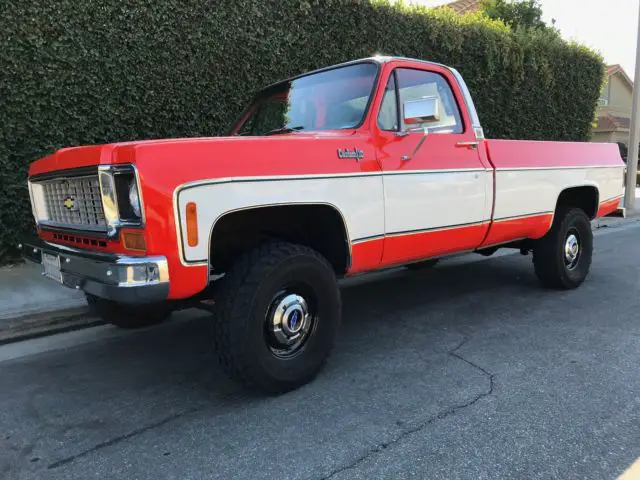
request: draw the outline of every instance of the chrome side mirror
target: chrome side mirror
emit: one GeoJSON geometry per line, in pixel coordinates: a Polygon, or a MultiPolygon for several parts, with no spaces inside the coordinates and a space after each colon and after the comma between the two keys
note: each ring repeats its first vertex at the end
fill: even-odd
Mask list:
{"type": "Polygon", "coordinates": [[[404,114],[404,123],[407,125],[425,127],[431,124],[440,122],[440,110],[439,99],[434,96],[429,96],[418,99],[407,101],[403,104],[404,114]]]}
{"type": "Polygon", "coordinates": [[[440,122],[440,107],[438,97],[432,96],[428,96],[419,99],[407,101],[403,104],[404,116],[404,123],[411,127],[406,130],[397,133],[396,136],[405,136],[412,132],[423,132],[422,137],[410,155],[404,155],[400,158],[404,161],[411,160],[422,146],[429,132],[429,125],[440,122]]]}

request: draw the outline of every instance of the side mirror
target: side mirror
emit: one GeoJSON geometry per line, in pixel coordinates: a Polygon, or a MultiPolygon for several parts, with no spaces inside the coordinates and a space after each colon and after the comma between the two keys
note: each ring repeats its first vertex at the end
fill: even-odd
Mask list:
{"type": "Polygon", "coordinates": [[[403,106],[404,110],[404,123],[407,125],[427,127],[430,124],[436,123],[440,121],[440,110],[439,99],[434,96],[429,96],[418,99],[405,102],[403,106]]]}

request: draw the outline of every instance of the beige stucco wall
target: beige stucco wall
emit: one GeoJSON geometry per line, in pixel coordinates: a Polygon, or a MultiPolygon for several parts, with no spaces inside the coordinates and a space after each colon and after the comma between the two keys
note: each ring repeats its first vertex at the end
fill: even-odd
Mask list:
{"type": "MultiPolygon", "coordinates": [[[[608,105],[599,107],[598,111],[598,115],[609,114],[615,117],[625,117],[629,118],[631,114],[632,94],[632,89],[619,73],[610,77],[604,86],[600,98],[608,99],[608,105]]],[[[622,130],[611,132],[592,132],[591,142],[622,142],[626,144],[629,142],[629,130],[620,129],[622,130]]]]}
{"type": "Polygon", "coordinates": [[[618,75],[613,75],[609,80],[608,90],[609,96],[608,98],[610,106],[621,107],[629,110],[630,113],[632,101],[632,91],[627,83],[618,75]]]}
{"type": "Polygon", "coordinates": [[[591,138],[591,142],[602,143],[613,143],[620,142],[628,144],[629,140],[629,132],[621,131],[616,132],[593,132],[591,138]]]}
{"type": "Polygon", "coordinates": [[[591,142],[602,143],[612,142],[611,141],[611,136],[612,132],[593,132],[591,138],[591,142]]]}
{"type": "Polygon", "coordinates": [[[629,142],[629,132],[627,131],[619,131],[615,132],[612,132],[611,137],[611,142],[622,142],[626,144],[630,143],[629,142]]]}

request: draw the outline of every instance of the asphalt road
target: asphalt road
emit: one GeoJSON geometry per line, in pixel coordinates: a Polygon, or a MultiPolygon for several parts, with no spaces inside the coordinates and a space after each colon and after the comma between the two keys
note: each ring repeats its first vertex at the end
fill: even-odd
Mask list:
{"type": "Polygon", "coordinates": [[[531,478],[591,479],[616,478],[640,456],[640,224],[599,231],[592,273],[580,290],[568,292],[545,291],[538,286],[529,257],[510,255],[479,261],[479,256],[442,263],[432,271],[415,273],[399,270],[348,282],[344,290],[344,322],[337,348],[325,371],[310,385],[281,397],[265,398],[245,393],[224,377],[211,351],[207,315],[183,313],[164,326],[127,334],[105,327],[0,347],[0,477],[8,479],[150,479],[261,478],[332,479],[422,478],[435,479],[531,478]]]}

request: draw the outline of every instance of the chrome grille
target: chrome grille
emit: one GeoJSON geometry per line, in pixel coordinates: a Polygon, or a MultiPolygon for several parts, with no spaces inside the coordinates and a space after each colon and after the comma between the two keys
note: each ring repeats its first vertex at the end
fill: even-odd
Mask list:
{"type": "Polygon", "coordinates": [[[93,229],[106,226],[100,191],[99,183],[97,175],[46,181],[42,183],[43,193],[47,215],[47,222],[63,226],[76,226],[89,227],[93,229]]]}

